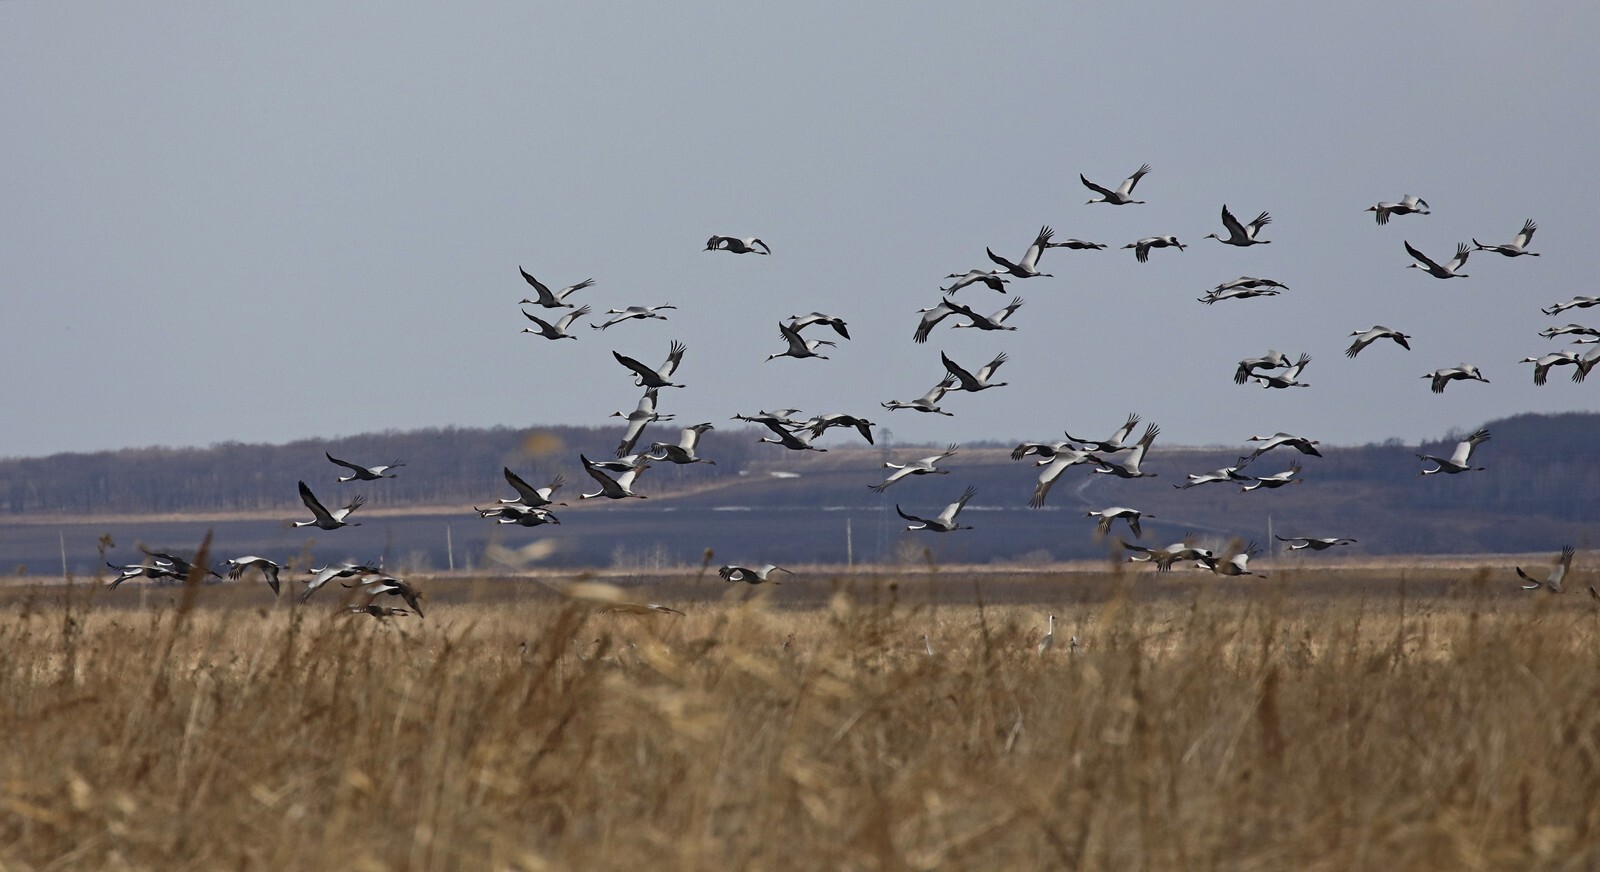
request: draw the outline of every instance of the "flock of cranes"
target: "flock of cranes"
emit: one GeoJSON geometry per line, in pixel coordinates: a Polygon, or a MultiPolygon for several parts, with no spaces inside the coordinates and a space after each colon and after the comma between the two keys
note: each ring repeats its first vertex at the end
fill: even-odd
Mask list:
{"type": "MultiPolygon", "coordinates": [[[[577,459],[598,488],[576,499],[645,499],[640,480],[654,464],[715,464],[698,453],[699,440],[714,424],[705,421],[682,428],[676,442],[650,441],[648,450],[637,450],[649,425],[675,418],[658,410],[662,391],[686,389],[678,374],[690,346],[672,339],[664,360],[656,366],[614,349],[611,354],[641,393],[632,411],[612,413],[626,422],[613,457],[596,461],[581,452],[577,459]]],[[[1016,294],[999,310],[986,314],[955,295],[976,287],[1008,295],[1010,283],[1052,276],[1040,266],[1049,250],[1101,251],[1108,245],[1074,238],[1057,242],[1052,227],[1044,225],[1015,262],[985,246],[991,267],[949,273],[937,304],[918,310],[912,342],[926,344],[940,325],[1000,334],[1020,329],[1014,321],[1025,301],[1016,294]]],[[[1028,506],[1044,507],[1052,487],[1073,468],[1128,481],[1156,477],[1144,464],[1162,428],[1151,421],[1134,440],[1141,418],[1133,413],[1104,440],[1065,436],[1064,440],[1019,443],[1010,455],[1017,462],[1034,456],[1039,472],[1028,506]]],[[[826,452],[817,442],[831,429],[853,430],[873,445],[875,423],[859,415],[837,411],[802,419],[797,408],[731,416],[769,431],[757,441],[793,451],[826,452]]],[[[1303,456],[1320,457],[1316,440],[1281,432],[1248,438],[1256,445],[1233,466],[1188,476],[1178,490],[1218,483],[1237,484],[1242,493],[1303,484],[1298,459],[1282,470],[1259,475],[1245,471],[1274,448],[1290,448],[1303,456]]],[[[596,285],[592,278],[554,290],[519,265],[518,270],[533,294],[519,301],[521,314],[536,326],[520,331],[550,341],[580,338],[573,328],[594,310],[569,300],[596,285]]],[[[978,367],[963,365],[941,351],[942,372],[933,386],[916,399],[882,401],[882,409],[952,416],[942,405],[953,394],[976,393],[1008,386],[996,376],[1009,359],[1003,350],[978,367]]],[[[408,610],[373,605],[377,596],[398,595],[420,616],[420,592],[372,565],[347,563],[310,571],[302,601],[336,578],[368,596],[349,610],[386,618],[408,610]]],[[[1155,548],[1117,540],[1134,560],[1153,562],[1160,571],[1191,563],[1223,576],[1251,575],[1249,560],[1259,547],[1235,541],[1218,553],[1186,541],[1155,548]]],[[[833,314],[812,312],[778,321],[782,348],[765,359],[829,360],[824,352],[852,339],[846,320],[833,314]]],[[[553,495],[566,483],[561,476],[535,489],[507,466],[502,475],[517,495],[474,511],[497,524],[530,527],[559,524],[553,495]]],[[[1440,263],[1402,239],[1414,267],[1438,279],[1468,278],[1463,270],[1472,252],[1493,252],[1509,258],[1541,255],[1529,249],[1538,226],[1529,219],[1508,244],[1458,243],[1453,259],[1440,263]]],[[[1233,381],[1269,389],[1310,388],[1304,377],[1313,357],[1273,351],[1239,361],[1233,381]]],[[[1539,335],[1595,346],[1586,356],[1571,350],[1532,357],[1535,385],[1544,385],[1553,367],[1574,366],[1573,382],[1581,382],[1600,359],[1600,330],[1575,323],[1550,328],[1539,335]]],[[[945,452],[901,463],[886,462],[887,478],[867,486],[878,494],[903,481],[947,475],[959,446],[951,444],[945,452]]],[[[958,519],[978,491],[971,485],[929,517],[894,508],[910,530],[944,533],[973,529],[958,519]]],[[[1244,223],[1225,205],[1221,207],[1222,232],[1204,237],[1239,249],[1271,243],[1261,236],[1274,220],[1266,210],[1244,223]]],[[[1419,453],[1421,476],[1479,471],[1473,452],[1491,437],[1481,428],[1459,443],[1448,458],[1419,453]]],[[[163,552],[147,552],[147,561],[121,567],[112,587],[132,578],[184,578],[195,572],[216,573],[163,552]]],[[[332,511],[301,480],[298,493],[313,519],[291,522],[330,531],[359,524],[349,519],[365,502],[359,494],[332,511]]],[[[1281,294],[1289,286],[1273,278],[1244,276],[1217,284],[1198,300],[1207,304],[1281,294]]],[[[1080,176],[1082,184],[1097,195],[1086,204],[1138,205],[1133,192],[1152,169],[1147,163],[1112,189],[1080,176]]],[[[613,307],[591,328],[598,332],[633,320],[668,320],[671,304],[613,307]]],[[[1352,359],[1382,339],[1410,352],[1412,335],[1381,325],[1354,331],[1346,356],[1352,359]]],[[[1153,516],[1126,505],[1088,511],[1102,537],[1121,519],[1135,539],[1142,538],[1141,519],[1153,516]]],[[[1394,202],[1380,202],[1367,208],[1382,227],[1398,216],[1433,215],[1427,201],[1409,194],[1394,202]]],[[[761,238],[712,235],[704,251],[770,257],[774,252],[761,238]]],[[[395,477],[400,461],[367,467],[327,455],[327,459],[347,471],[337,482],[378,482],[395,477]]],[[[723,566],[719,576],[729,582],[778,583],[773,574],[790,570],[767,563],[723,566]]],[[[278,592],[280,563],[248,555],[227,561],[231,579],[253,570],[278,592]]],[[[1422,375],[1439,394],[1453,381],[1489,381],[1474,365],[1464,363],[1422,375]]],[[[1153,235],[1125,244],[1142,264],[1158,249],[1186,249],[1175,235],[1153,235]]],[[[1291,549],[1319,551],[1355,542],[1347,537],[1276,537],[1291,549]]],[[[1600,305],[1600,297],[1577,297],[1540,311],[1550,314],[1600,305]]],[[[1539,586],[1557,592],[1573,553],[1567,549],[1560,568],[1539,586]]],[[[639,607],[650,613],[674,611],[647,603],[639,607]]]]}

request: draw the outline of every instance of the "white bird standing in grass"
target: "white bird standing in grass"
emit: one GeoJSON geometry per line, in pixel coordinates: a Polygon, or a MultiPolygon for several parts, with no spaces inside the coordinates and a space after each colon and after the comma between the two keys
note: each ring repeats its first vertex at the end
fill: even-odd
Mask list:
{"type": "Polygon", "coordinates": [[[938,462],[953,456],[959,447],[952,443],[944,452],[902,464],[885,462],[882,467],[895,470],[881,483],[868,487],[875,492],[882,493],[895,483],[909,476],[935,474],[948,474],[949,470],[936,468],[938,462]]]}
{"type": "Polygon", "coordinates": [[[564,338],[578,339],[568,331],[577,319],[587,316],[591,311],[590,307],[584,306],[567,313],[553,323],[547,321],[524,310],[520,311],[528,319],[538,325],[538,329],[530,328],[523,328],[522,333],[532,333],[553,340],[564,338]]]}
{"type": "Polygon", "coordinates": [[[1536,252],[1527,251],[1526,247],[1530,242],[1537,228],[1536,223],[1529,218],[1524,224],[1520,232],[1516,235],[1511,243],[1500,245],[1484,245],[1474,238],[1473,240],[1474,250],[1494,252],[1508,257],[1529,256],[1541,256],[1536,252]]]}
{"type": "Polygon", "coordinates": [[[1416,249],[1407,241],[1403,243],[1407,252],[1414,258],[1415,262],[1407,265],[1408,268],[1418,268],[1437,278],[1444,279],[1469,276],[1459,271],[1467,261],[1470,251],[1465,243],[1458,244],[1454,258],[1442,266],[1416,249]]]}
{"type": "Polygon", "coordinates": [[[297,528],[311,526],[330,531],[347,526],[360,526],[360,523],[352,523],[344,520],[365,503],[365,496],[355,496],[346,506],[331,512],[317,499],[303,480],[298,485],[299,494],[304,504],[314,515],[313,521],[292,521],[292,526],[297,528]]]}
{"type": "Polygon", "coordinates": [[[1559,557],[1543,582],[1538,581],[1530,576],[1519,567],[1515,567],[1516,574],[1529,583],[1522,585],[1522,590],[1534,590],[1543,587],[1552,593],[1563,593],[1563,582],[1566,575],[1569,571],[1575,554],[1575,546],[1568,545],[1563,547],[1559,557]]]}
{"type": "Polygon", "coordinates": [[[571,286],[564,288],[558,292],[554,292],[519,266],[519,271],[528,284],[534,288],[536,296],[532,299],[524,299],[519,301],[519,305],[536,305],[547,308],[572,308],[572,304],[566,303],[566,298],[576,291],[590,287],[594,284],[594,280],[590,278],[571,286]]]}
{"type": "Polygon", "coordinates": [[[1424,214],[1431,214],[1427,202],[1413,195],[1407,194],[1402,197],[1401,202],[1380,202],[1363,210],[1376,213],[1375,218],[1378,225],[1386,225],[1391,215],[1424,214]]]}
{"type": "Polygon", "coordinates": [[[1434,462],[1438,465],[1432,469],[1424,469],[1418,474],[1427,475],[1442,473],[1453,474],[1469,471],[1484,471],[1487,467],[1474,467],[1470,465],[1472,452],[1477,446],[1491,438],[1488,430],[1480,428],[1463,441],[1459,442],[1450,458],[1441,458],[1436,456],[1418,453],[1416,456],[1421,460],[1434,462]]]}
{"type": "Polygon", "coordinates": [[[328,460],[351,471],[351,475],[337,478],[338,482],[365,481],[375,481],[386,478],[397,478],[389,471],[406,465],[396,460],[389,464],[370,467],[365,467],[336,458],[325,452],[328,460]]]}
{"type": "Polygon", "coordinates": [[[907,514],[896,504],[896,513],[905,520],[913,523],[905,529],[909,531],[926,530],[940,533],[964,529],[973,529],[973,527],[957,524],[956,519],[962,509],[975,494],[975,488],[969,486],[956,501],[946,506],[938,516],[930,519],[907,514]]]}
{"type": "Polygon", "coordinates": [[[1226,239],[1213,233],[1206,236],[1225,244],[1242,247],[1260,244],[1269,244],[1270,240],[1261,240],[1257,237],[1262,228],[1271,223],[1271,216],[1264,211],[1248,224],[1242,224],[1224,204],[1221,213],[1221,218],[1229,235],[1226,239]]]}
{"type": "Polygon", "coordinates": [[[1476,366],[1464,363],[1455,367],[1438,369],[1431,373],[1425,374],[1421,378],[1431,379],[1431,390],[1435,393],[1443,393],[1448,383],[1454,380],[1474,380],[1489,383],[1488,379],[1481,374],[1476,366]]]}
{"type": "Polygon", "coordinates": [[[1143,164],[1138,170],[1120,184],[1116,190],[1111,190],[1089,180],[1080,172],[1080,181],[1084,186],[1099,194],[1099,197],[1088,200],[1085,204],[1106,203],[1111,205],[1142,204],[1146,201],[1132,199],[1131,194],[1140,179],[1151,171],[1149,164],[1143,164]]]}
{"type": "Polygon", "coordinates": [[[1053,630],[1054,624],[1054,616],[1053,613],[1048,616],[1047,632],[1036,645],[1036,654],[1042,657],[1053,648],[1054,634],[1053,630]]]}

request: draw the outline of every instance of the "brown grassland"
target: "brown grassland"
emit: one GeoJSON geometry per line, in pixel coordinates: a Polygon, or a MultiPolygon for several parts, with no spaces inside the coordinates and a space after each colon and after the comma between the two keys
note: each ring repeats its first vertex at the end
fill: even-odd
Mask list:
{"type": "Polygon", "coordinates": [[[1523,594],[1497,571],[1438,570],[1402,596],[1392,571],[1350,569],[1346,580],[1279,573],[1266,580],[1121,573],[1009,580],[1036,591],[1033,604],[1007,595],[979,605],[993,576],[797,577],[778,589],[728,585],[703,577],[624,592],[681,606],[687,616],[606,614],[530,580],[424,580],[426,619],[334,615],[335,593],[302,609],[271,601],[262,585],[11,588],[0,594],[0,736],[0,867],[8,869],[1166,869],[1181,870],[1594,869],[1600,864],[1600,606],[1584,591],[1596,574],[1578,571],[1567,595],[1523,594]],[[1058,615],[1053,650],[1034,650],[1049,610],[1058,615]]]}

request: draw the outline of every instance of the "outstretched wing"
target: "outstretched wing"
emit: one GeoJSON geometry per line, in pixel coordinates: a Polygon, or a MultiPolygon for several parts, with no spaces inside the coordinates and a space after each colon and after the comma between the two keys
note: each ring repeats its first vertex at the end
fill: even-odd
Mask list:
{"type": "Polygon", "coordinates": [[[1441,266],[1409,244],[1408,240],[1403,242],[1406,250],[1410,256],[1432,270],[1444,269],[1441,266]]]}
{"type": "Polygon", "coordinates": [[[1130,195],[1137,184],[1142,177],[1150,172],[1152,168],[1147,164],[1142,164],[1140,168],[1119,186],[1119,192],[1124,195],[1130,195]]]}
{"type": "MultiPolygon", "coordinates": [[[[1117,193],[1096,183],[1092,182],[1080,173],[1080,180],[1084,186],[1106,198],[1113,198],[1117,193]]],[[[1131,193],[1132,185],[1125,181],[1124,184],[1128,184],[1129,190],[1131,193]]]]}
{"type": "Polygon", "coordinates": [[[1248,238],[1248,234],[1244,227],[1231,212],[1225,204],[1221,212],[1221,217],[1225,227],[1228,231],[1231,238],[1248,238]]]}
{"type": "Polygon", "coordinates": [[[325,451],[325,455],[327,459],[334,463],[357,473],[366,473],[367,469],[347,461],[336,458],[325,451]]]}
{"type": "Polygon", "coordinates": [[[328,511],[314,495],[302,479],[298,484],[298,488],[301,499],[305,505],[319,521],[331,521],[332,517],[328,511]]]}

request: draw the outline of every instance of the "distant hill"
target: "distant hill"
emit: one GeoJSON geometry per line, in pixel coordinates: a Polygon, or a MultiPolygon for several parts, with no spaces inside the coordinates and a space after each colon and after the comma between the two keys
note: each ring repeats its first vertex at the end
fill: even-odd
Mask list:
{"type": "MultiPolygon", "coordinates": [[[[842,539],[842,526],[820,514],[829,511],[876,519],[857,533],[859,553],[880,556],[903,542],[893,507],[934,513],[970,483],[978,488],[970,522],[988,528],[982,537],[916,535],[909,541],[957,550],[967,560],[1070,559],[1102,554],[1084,510],[1112,505],[1132,505],[1156,516],[1146,523],[1146,539],[1171,540],[1187,534],[1267,540],[1268,526],[1279,535],[1353,536],[1365,554],[1549,550],[1563,544],[1600,545],[1600,414],[1572,413],[1558,415],[1527,414],[1486,423],[1494,438],[1480,450],[1487,472],[1420,478],[1416,451],[1448,454],[1458,433],[1420,447],[1391,443],[1325,448],[1321,459],[1281,449],[1262,456],[1248,471],[1265,475],[1302,460],[1305,484],[1247,494],[1222,483],[1177,491],[1186,474],[1234,464],[1244,449],[1184,448],[1157,443],[1147,465],[1158,477],[1130,482],[1072,471],[1052,490],[1046,512],[1025,509],[1037,472],[1032,463],[1010,461],[1008,447],[966,447],[947,464],[952,473],[901,482],[880,497],[865,486],[881,480],[883,460],[921,456],[926,446],[867,447],[854,433],[829,432],[826,453],[792,452],[755,442],[764,430],[741,428],[708,432],[699,449],[717,465],[655,466],[641,479],[648,501],[567,509],[564,527],[550,532],[580,541],[586,518],[606,517],[631,535],[657,535],[678,561],[692,561],[717,524],[745,530],[792,527],[795,549],[812,538],[842,539]],[[673,524],[692,525],[693,535],[674,531],[673,524]]],[[[548,428],[438,429],[368,434],[336,440],[270,445],[227,443],[203,449],[150,448],[0,461],[0,518],[59,516],[63,522],[147,515],[303,515],[294,484],[303,478],[332,502],[356,491],[368,496],[367,518],[384,509],[447,509],[475,522],[469,507],[512,495],[500,473],[508,465],[535,485],[565,474],[567,500],[592,487],[576,456],[610,457],[618,428],[548,428]],[[360,463],[406,462],[397,479],[371,484],[336,485],[338,470],[322,456],[325,450],[360,463]]],[[[677,427],[648,431],[646,439],[676,440],[677,427]]],[[[593,560],[615,544],[596,541],[583,550],[593,560]]]]}

